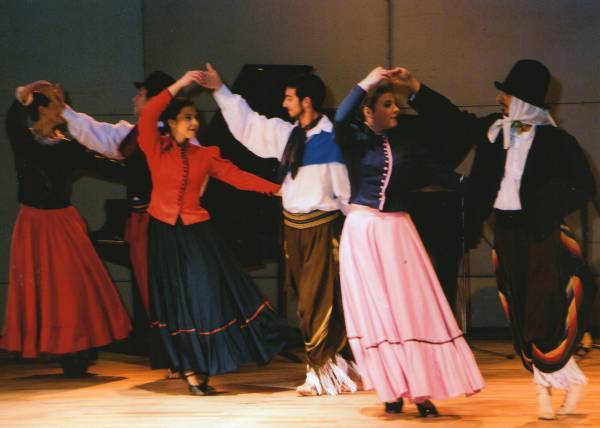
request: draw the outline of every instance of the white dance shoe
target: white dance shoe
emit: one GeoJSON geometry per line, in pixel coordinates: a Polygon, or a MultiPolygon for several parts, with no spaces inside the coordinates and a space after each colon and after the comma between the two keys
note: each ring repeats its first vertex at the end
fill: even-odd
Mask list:
{"type": "Polygon", "coordinates": [[[584,384],[577,384],[570,386],[567,390],[563,404],[559,408],[556,413],[559,415],[566,415],[573,414],[578,403],[583,396],[584,388],[584,384]]]}
{"type": "Polygon", "coordinates": [[[537,390],[538,408],[538,419],[549,420],[555,419],[555,412],[552,406],[551,387],[545,387],[541,385],[536,385],[537,390]]]}

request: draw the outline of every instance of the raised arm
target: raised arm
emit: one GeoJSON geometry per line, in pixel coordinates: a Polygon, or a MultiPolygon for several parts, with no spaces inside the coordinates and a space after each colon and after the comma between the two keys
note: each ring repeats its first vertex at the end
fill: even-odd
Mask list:
{"type": "Polygon", "coordinates": [[[160,139],[160,134],[156,125],[159,119],[161,114],[166,108],[172,99],[172,95],[169,89],[165,89],[149,101],[144,108],[139,120],[138,125],[139,136],[138,137],[138,143],[143,152],[149,157],[154,156],[160,149],[159,145],[160,139]]]}
{"type": "Polygon", "coordinates": [[[337,132],[337,127],[346,127],[350,125],[356,117],[356,113],[362,101],[368,92],[360,86],[356,85],[341,103],[338,108],[334,117],[334,123],[337,132]]]}
{"type": "Polygon", "coordinates": [[[100,154],[111,159],[122,160],[124,157],[119,150],[119,145],[131,130],[134,126],[126,121],[121,121],[116,124],[112,124],[104,122],[98,122],[90,116],[83,113],[77,112],[65,103],[65,96],[61,85],[54,85],[57,101],[62,110],[61,115],[66,122],[70,134],[81,144],[88,149],[100,154]]]}
{"type": "Polygon", "coordinates": [[[230,161],[221,157],[219,148],[214,146],[208,148],[211,152],[211,156],[210,175],[238,189],[270,194],[276,193],[279,189],[280,185],[269,181],[248,172],[242,170],[235,165],[230,161]]]}
{"type": "Polygon", "coordinates": [[[92,150],[112,159],[124,159],[123,155],[119,150],[119,145],[131,130],[135,126],[124,120],[122,120],[115,124],[97,121],[88,115],[74,110],[70,106],[66,105],[62,113],[62,117],[66,120],[69,131],[73,137],[88,149],[92,150]]]}
{"type": "Polygon", "coordinates": [[[11,105],[6,115],[5,121],[5,125],[8,138],[15,151],[23,150],[27,143],[31,141],[32,137],[27,124],[27,107],[20,103],[19,101],[15,100],[11,105]]]}
{"type": "Polygon", "coordinates": [[[276,158],[280,160],[294,125],[279,118],[268,118],[253,111],[242,97],[232,93],[222,81],[218,73],[211,65],[207,63],[207,70],[202,75],[200,84],[205,87],[214,90],[213,95],[233,136],[256,155],[265,158],[276,158]]]}
{"type": "Polygon", "coordinates": [[[355,142],[355,136],[357,133],[357,126],[354,122],[358,108],[367,92],[358,85],[352,89],[350,93],[342,102],[337,109],[334,119],[334,138],[336,143],[344,150],[352,147],[355,142]]]}
{"type": "Polygon", "coordinates": [[[199,81],[200,72],[196,70],[192,70],[186,72],[183,76],[156,96],[152,98],[144,108],[138,124],[139,135],[138,142],[141,148],[147,156],[152,156],[159,150],[160,134],[157,127],[157,123],[163,111],[165,110],[172,99],[181,89],[193,83],[199,81]]]}
{"type": "Polygon", "coordinates": [[[407,69],[399,67],[393,70],[392,82],[396,85],[407,88],[412,92],[408,102],[417,112],[423,118],[431,125],[448,133],[452,139],[471,144],[479,143],[486,140],[486,132],[492,121],[488,118],[480,118],[469,112],[462,110],[447,98],[423,84],[407,69]]]}
{"type": "Polygon", "coordinates": [[[357,112],[364,98],[369,90],[377,86],[377,85],[391,76],[390,71],[380,67],[376,67],[361,81],[355,86],[338,107],[334,119],[334,125],[336,141],[341,147],[348,146],[353,143],[354,125],[353,123],[357,112]]]}
{"type": "Polygon", "coordinates": [[[38,80],[27,85],[16,88],[15,95],[16,100],[12,104],[7,113],[5,121],[6,129],[9,140],[15,151],[21,150],[32,138],[31,131],[29,130],[27,105],[31,104],[33,100],[32,92],[45,90],[50,92],[52,85],[50,82],[43,80],[38,80]]]}

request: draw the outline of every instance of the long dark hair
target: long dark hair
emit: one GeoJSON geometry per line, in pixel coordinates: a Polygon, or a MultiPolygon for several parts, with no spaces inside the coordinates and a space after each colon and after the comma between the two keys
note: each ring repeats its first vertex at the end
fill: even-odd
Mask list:
{"type": "Polygon", "coordinates": [[[170,128],[167,120],[176,120],[177,116],[183,108],[190,106],[195,108],[197,110],[195,103],[191,99],[183,97],[174,97],[167,107],[160,116],[160,120],[163,124],[160,130],[162,134],[163,133],[170,133],[170,128]]]}

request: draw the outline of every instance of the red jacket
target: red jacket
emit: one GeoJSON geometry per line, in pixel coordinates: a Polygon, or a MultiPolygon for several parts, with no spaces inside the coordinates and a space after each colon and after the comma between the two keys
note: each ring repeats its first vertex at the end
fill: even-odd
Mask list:
{"type": "Polygon", "coordinates": [[[275,193],[280,186],[250,173],[241,170],[228,160],[221,158],[219,147],[203,147],[194,145],[187,142],[179,146],[170,136],[163,136],[158,131],[156,125],[161,114],[170,102],[172,97],[168,90],[164,90],[158,95],[152,98],[145,107],[139,121],[139,144],[146,156],[151,174],[153,187],[148,211],[151,216],[163,222],[174,225],[179,217],[185,225],[208,220],[211,216],[200,204],[201,193],[209,177],[214,177],[239,189],[267,193],[275,193]]]}

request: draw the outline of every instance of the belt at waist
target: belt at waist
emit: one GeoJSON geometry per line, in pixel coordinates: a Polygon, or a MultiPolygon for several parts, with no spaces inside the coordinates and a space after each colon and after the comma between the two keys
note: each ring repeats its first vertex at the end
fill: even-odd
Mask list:
{"type": "Polygon", "coordinates": [[[496,225],[507,229],[520,227],[525,225],[525,218],[522,210],[503,210],[495,209],[496,225]]]}
{"type": "Polygon", "coordinates": [[[148,203],[141,204],[137,204],[131,203],[130,206],[130,208],[132,212],[143,213],[147,212],[147,209],[149,205],[148,203]]]}
{"type": "Polygon", "coordinates": [[[301,214],[292,213],[285,210],[283,210],[283,220],[285,225],[297,229],[302,229],[314,227],[331,222],[338,218],[340,215],[340,211],[326,211],[316,210],[309,213],[301,214]]]}
{"type": "Polygon", "coordinates": [[[149,205],[149,198],[144,198],[133,196],[129,196],[128,199],[129,206],[132,212],[136,212],[141,213],[146,212],[149,205]]]}

